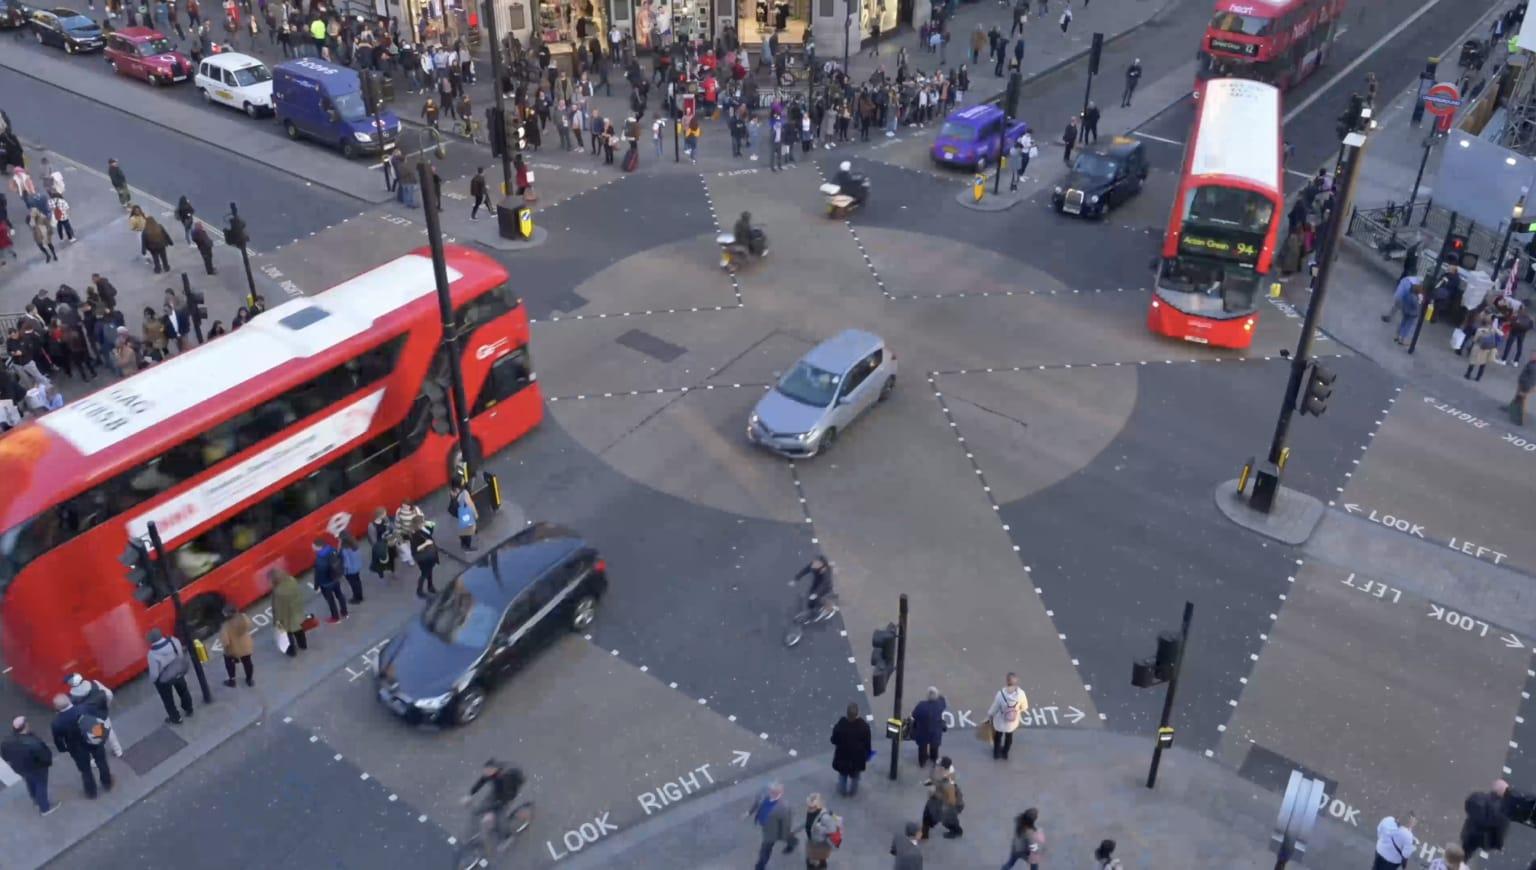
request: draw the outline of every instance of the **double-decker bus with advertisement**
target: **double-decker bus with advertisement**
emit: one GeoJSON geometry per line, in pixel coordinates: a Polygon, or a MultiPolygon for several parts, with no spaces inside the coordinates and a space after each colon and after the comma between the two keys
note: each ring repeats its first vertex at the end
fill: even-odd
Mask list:
{"type": "MultiPolygon", "coordinates": [[[[77,671],[116,686],[145,669],[146,631],[173,628],[169,600],[139,601],[118,556],[153,520],[164,543],[170,580],[179,589],[194,636],[210,634],[226,604],[244,608],[268,593],[270,568],[299,572],[313,564],[312,540],[348,529],[361,540],[376,508],[393,509],[444,485],[461,459],[452,421],[448,366],[431,257],[424,247],[315,295],[292,299],[231,332],[22,425],[0,438],[0,641],[12,679],[40,700],[58,692],[62,675],[77,671]]],[[[529,320],[502,267],[474,250],[448,245],[446,258],[455,333],[469,406],[471,449],[484,457],[517,440],[542,420],[543,405],[528,356],[529,320]]]]}
{"type": "Polygon", "coordinates": [[[1337,32],[1345,0],[1218,0],[1213,17],[1202,38],[1198,54],[1197,81],[1217,78],[1243,78],[1270,83],[1283,90],[1295,85],[1325,62],[1337,32]]]}
{"type": "Polygon", "coordinates": [[[1148,316],[1148,326],[1153,332],[1193,342],[1231,348],[1246,348],[1252,341],[1261,286],[1274,258],[1283,202],[1281,145],[1280,92],[1272,85],[1244,79],[1217,79],[1207,82],[1184,154],[1182,173],[1163,240],[1148,316]]]}

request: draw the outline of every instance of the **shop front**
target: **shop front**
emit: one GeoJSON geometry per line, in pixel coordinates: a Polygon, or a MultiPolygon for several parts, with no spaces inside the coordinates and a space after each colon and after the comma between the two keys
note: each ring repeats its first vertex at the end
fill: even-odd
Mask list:
{"type": "Polygon", "coordinates": [[[613,20],[626,30],[630,15],[630,0],[611,0],[614,14],[611,20],[605,0],[493,0],[499,32],[516,37],[525,50],[539,40],[549,47],[553,61],[562,71],[573,73],[578,45],[589,45],[595,40],[605,53],[608,49],[608,32],[613,20]]]}

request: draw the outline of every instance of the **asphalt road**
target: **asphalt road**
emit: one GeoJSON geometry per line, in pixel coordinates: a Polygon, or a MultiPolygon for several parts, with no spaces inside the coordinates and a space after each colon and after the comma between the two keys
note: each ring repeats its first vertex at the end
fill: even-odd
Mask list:
{"type": "MultiPolygon", "coordinates": [[[[24,140],[65,155],[100,172],[103,187],[108,159],[118,159],[131,185],[172,204],[186,194],[201,216],[222,226],[229,201],[236,201],[247,223],[255,250],[270,249],[323,229],[361,211],[366,204],[197,140],[194,133],[184,136],[136,117],[129,108],[110,108],[29,77],[0,68],[0,100],[24,140]]],[[[42,51],[30,42],[17,46],[7,45],[6,51],[42,51]]],[[[100,58],[76,58],[76,63],[97,63],[100,58]]],[[[146,92],[145,99],[161,98],[146,92]]]]}

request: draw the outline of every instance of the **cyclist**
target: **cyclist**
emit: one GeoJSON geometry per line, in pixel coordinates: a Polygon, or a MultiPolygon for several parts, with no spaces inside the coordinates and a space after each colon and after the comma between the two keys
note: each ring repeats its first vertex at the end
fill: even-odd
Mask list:
{"type": "Polygon", "coordinates": [[[815,611],[817,620],[828,618],[836,611],[835,598],[833,591],[832,567],[824,555],[818,555],[794,576],[794,581],[798,581],[809,574],[811,581],[807,595],[806,608],[807,613],[815,611]]]}
{"type": "Polygon", "coordinates": [[[462,801],[466,805],[474,801],[474,812],[479,814],[481,834],[487,844],[499,839],[498,848],[504,847],[508,841],[502,838],[501,820],[506,809],[512,805],[525,781],[522,771],[493,758],[486,762],[481,774],[462,801]],[[477,799],[476,796],[483,788],[486,792],[477,799]]]}

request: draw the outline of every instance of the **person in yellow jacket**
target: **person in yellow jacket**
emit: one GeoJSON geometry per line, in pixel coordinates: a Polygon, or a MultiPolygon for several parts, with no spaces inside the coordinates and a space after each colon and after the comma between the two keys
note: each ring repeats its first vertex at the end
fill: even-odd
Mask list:
{"type": "Polygon", "coordinates": [[[328,33],[326,25],[323,19],[317,16],[312,21],[309,27],[309,32],[311,37],[315,44],[316,55],[320,57],[324,57],[326,53],[326,48],[328,33]]]}

